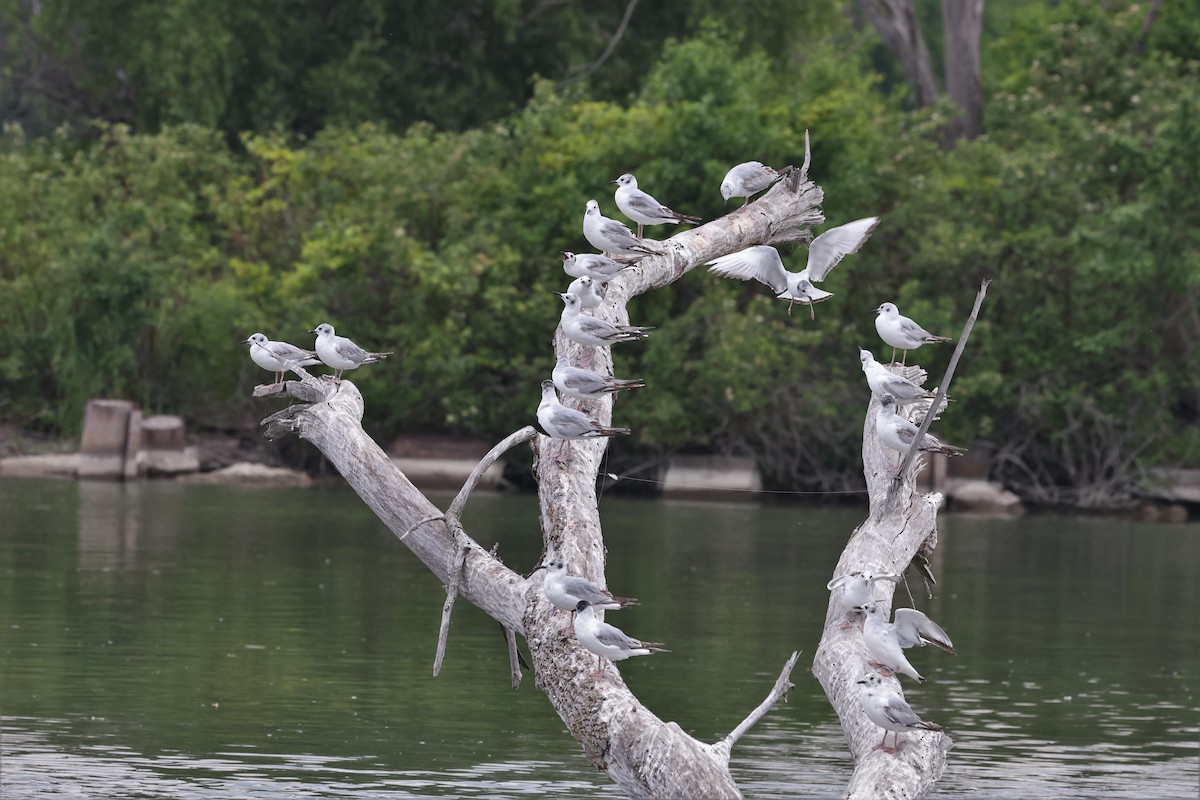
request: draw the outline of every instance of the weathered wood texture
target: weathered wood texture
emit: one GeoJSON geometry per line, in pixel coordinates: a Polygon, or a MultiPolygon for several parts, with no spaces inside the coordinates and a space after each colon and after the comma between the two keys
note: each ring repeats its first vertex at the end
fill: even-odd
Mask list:
{"type": "MultiPolygon", "coordinates": [[[[839,717],[855,766],[845,797],[864,800],[878,798],[918,798],[926,795],[941,775],[952,741],[944,732],[905,733],[901,737],[899,753],[893,755],[874,749],[883,731],[866,717],[859,700],[861,687],[856,683],[870,670],[860,624],[843,630],[839,624],[846,617],[839,589],[831,594],[823,636],[812,669],[839,717]]],[[[869,498],[869,516],[851,536],[832,576],[842,576],[858,570],[879,573],[903,573],[918,552],[930,554],[937,544],[936,514],[942,498],[939,494],[920,495],[913,486],[924,459],[916,459],[889,500],[889,491],[903,456],[880,443],[875,432],[875,419],[880,403],[872,395],[864,426],[862,451],[869,498]]],[[[881,605],[889,609],[896,584],[882,580],[874,586],[881,605]]],[[[918,367],[896,367],[892,370],[922,384],[926,374],[918,367]]],[[[911,416],[913,406],[903,410],[911,416]]],[[[896,688],[895,678],[888,680],[896,688]]]]}

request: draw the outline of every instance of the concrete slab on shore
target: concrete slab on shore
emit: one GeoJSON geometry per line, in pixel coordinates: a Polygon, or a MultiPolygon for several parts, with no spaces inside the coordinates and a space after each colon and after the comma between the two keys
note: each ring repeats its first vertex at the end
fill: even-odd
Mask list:
{"type": "Polygon", "coordinates": [[[0,459],[0,475],[7,477],[76,477],[79,461],[79,453],[68,453],[66,454],[49,454],[14,456],[0,459]]]}
{"type": "Polygon", "coordinates": [[[669,460],[662,482],[663,497],[674,499],[699,499],[725,502],[756,501],[762,489],[761,475],[753,459],[739,457],[698,455],[694,456],[675,456],[669,460]]]}
{"type": "MultiPolygon", "coordinates": [[[[392,457],[392,461],[408,478],[421,491],[458,491],[465,482],[478,463],[480,459],[464,458],[434,458],[392,457]]],[[[503,460],[499,460],[486,470],[477,485],[477,489],[494,490],[499,488],[502,481],[505,464],[503,460]]]]}

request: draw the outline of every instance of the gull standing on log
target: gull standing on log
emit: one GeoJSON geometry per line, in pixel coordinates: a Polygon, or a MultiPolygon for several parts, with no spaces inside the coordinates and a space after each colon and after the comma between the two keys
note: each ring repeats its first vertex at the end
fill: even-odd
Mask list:
{"type": "MultiPolygon", "coordinates": [[[[907,453],[920,427],[898,414],[895,398],[886,394],[881,400],[881,404],[876,416],[876,431],[881,443],[901,453],[907,453]]],[[[964,454],[967,450],[940,441],[931,434],[926,433],[919,445],[921,451],[941,453],[948,456],[959,456],[964,454]]]]}
{"type": "Polygon", "coordinates": [[[568,357],[564,354],[559,354],[552,375],[552,380],[557,389],[565,395],[587,401],[595,401],[610,393],[645,387],[641,380],[627,380],[606,376],[596,372],[570,365],[568,357]]]}
{"type": "MultiPolygon", "coordinates": [[[[636,598],[617,597],[607,590],[584,578],[567,574],[564,561],[560,558],[552,558],[534,568],[534,572],[545,568],[547,575],[542,586],[547,598],[558,609],[570,612],[572,624],[580,601],[586,601],[597,608],[609,610],[616,610],[640,604],[636,598]]],[[[566,627],[563,632],[568,633],[570,628],[566,627]]]]}
{"type": "Polygon", "coordinates": [[[586,276],[598,281],[606,281],[612,278],[620,271],[632,265],[620,263],[606,256],[598,254],[577,254],[570,252],[562,252],[564,272],[573,278],[580,278],[586,276]]]}
{"type": "Polygon", "coordinates": [[[250,344],[249,353],[254,363],[263,369],[274,373],[274,384],[282,382],[284,373],[293,367],[302,367],[322,364],[315,351],[305,350],[286,342],[269,340],[262,332],[256,332],[241,343],[250,344]]]}
{"type": "Polygon", "coordinates": [[[657,652],[671,652],[660,643],[642,641],[630,637],[617,628],[601,621],[595,616],[595,607],[586,600],[581,600],[576,607],[577,612],[573,624],[576,638],[583,647],[598,656],[595,677],[601,677],[603,673],[603,659],[618,661],[634,656],[648,655],[657,652]]]}
{"type": "Polygon", "coordinates": [[[754,279],[770,287],[778,298],[790,301],[787,313],[791,314],[792,305],[797,302],[809,305],[811,318],[815,319],[814,304],[832,297],[832,293],[815,288],[812,283],[822,281],[844,256],[857,252],[880,221],[877,216],[858,220],[831,229],[816,237],[810,245],[807,263],[804,269],[796,274],[785,269],[778,251],[771,245],[756,245],[708,262],[710,271],[722,277],[744,280],[754,279]]]}
{"type": "Polygon", "coordinates": [[[343,371],[355,369],[362,365],[383,360],[392,354],[391,352],[367,352],[348,338],[336,336],[334,326],[324,323],[309,332],[317,335],[315,349],[318,356],[327,366],[335,369],[334,381],[340,381],[343,371]]]}
{"type": "Polygon", "coordinates": [[[895,349],[901,349],[903,353],[902,365],[906,365],[906,357],[908,350],[915,349],[926,343],[941,343],[953,341],[949,338],[933,335],[911,319],[900,314],[896,305],[886,301],[874,310],[877,315],[875,326],[880,338],[887,344],[893,347],[892,363],[894,364],[895,349]]]}
{"type": "Polygon", "coordinates": [[[636,237],[628,227],[616,220],[603,216],[595,199],[587,201],[584,219],[584,236],[592,246],[606,254],[615,253],[653,255],[660,251],[652,248],[636,237]]]}
{"type": "Polygon", "coordinates": [[[898,406],[915,403],[922,400],[931,399],[935,396],[935,392],[925,389],[904,376],[892,372],[875,360],[871,352],[860,347],[860,362],[870,389],[875,396],[880,398],[890,395],[898,406]]]}
{"type": "Polygon", "coordinates": [[[739,197],[746,198],[747,205],[752,195],[769,187],[782,177],[781,173],[757,161],[750,161],[736,165],[727,172],[721,184],[720,190],[723,198],[726,203],[733,197],[739,197]]]}
{"type": "Polygon", "coordinates": [[[883,608],[877,602],[870,602],[860,607],[865,615],[863,633],[865,646],[873,660],[868,664],[887,676],[900,672],[922,683],[926,681],[908,661],[903,652],[904,648],[919,647],[931,644],[952,654],[957,654],[947,633],[922,612],[907,608],[896,609],[893,622],[887,622],[883,608]]]}
{"type": "Polygon", "coordinates": [[[554,383],[548,379],[541,383],[542,398],[537,411],[537,419],[543,431],[552,438],[571,439],[609,437],[631,434],[630,429],[624,428],[607,427],[597,424],[580,411],[566,407],[559,402],[554,383]]]}
{"type": "Polygon", "coordinates": [[[581,299],[572,293],[558,293],[565,305],[560,318],[560,324],[565,335],[572,340],[584,345],[597,346],[608,346],[615,342],[633,341],[647,337],[651,328],[634,326],[618,325],[599,318],[583,315],[581,311],[581,299]]]}
{"type": "Polygon", "coordinates": [[[916,730],[942,731],[941,726],[921,720],[899,693],[885,686],[879,675],[869,672],[863,679],[856,682],[866,687],[861,692],[860,699],[865,714],[871,721],[885,730],[883,738],[873,749],[880,750],[892,754],[898,751],[898,733],[916,730]],[[890,748],[885,745],[888,732],[894,732],[894,746],[890,748]]]}
{"type": "Polygon", "coordinates": [[[599,307],[605,298],[607,291],[607,283],[596,283],[590,276],[585,275],[573,281],[567,289],[567,293],[575,295],[580,298],[581,308],[589,310],[599,307]]]}
{"type": "MultiPolygon", "coordinates": [[[[848,617],[865,605],[873,600],[874,585],[876,581],[886,581],[897,582],[903,578],[901,574],[877,574],[867,571],[855,571],[848,574],[832,580],[827,584],[827,590],[833,591],[840,587],[843,591],[841,598],[841,604],[848,612],[848,617]]],[[[839,625],[843,630],[853,626],[852,622],[848,620],[839,625]]]]}
{"type": "Polygon", "coordinates": [[[630,173],[625,173],[612,182],[619,186],[615,192],[616,204],[621,212],[638,225],[637,238],[642,239],[644,226],[671,223],[683,224],[688,223],[693,224],[700,223],[702,218],[681,214],[672,210],[659,202],[653,197],[639,188],[635,176],[630,173]]]}

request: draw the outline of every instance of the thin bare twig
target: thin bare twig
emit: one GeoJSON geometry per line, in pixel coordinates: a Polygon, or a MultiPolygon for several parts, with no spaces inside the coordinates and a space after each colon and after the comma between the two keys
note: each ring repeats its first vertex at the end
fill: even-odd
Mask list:
{"type": "Polygon", "coordinates": [[[510,669],[513,689],[518,689],[521,683],[523,675],[521,668],[519,654],[516,641],[515,632],[510,628],[505,627],[504,629],[507,642],[510,665],[510,669]]]}
{"type": "Polygon", "coordinates": [[[727,763],[730,757],[732,746],[754,725],[782,698],[786,701],[786,696],[789,690],[795,686],[790,681],[790,675],[800,655],[800,651],[794,651],[784,666],[782,671],[771,691],[760,705],[753,710],[748,716],[723,739],[712,747],[727,763]]]}
{"type": "Polygon", "coordinates": [[[532,426],[525,426],[507,437],[492,448],[480,461],[473,470],[448,509],[446,516],[459,519],[468,497],[482,476],[502,454],[518,444],[536,438],[537,432],[532,426]]]}
{"type": "Polygon", "coordinates": [[[964,327],[955,350],[931,406],[931,411],[927,413],[909,449],[901,463],[888,494],[888,504],[892,501],[928,430],[932,423],[938,409],[942,407],[958,362],[964,350],[971,330],[976,320],[991,280],[984,280],[977,295],[973,308],[964,327]]]}
{"type": "Polygon", "coordinates": [[[459,592],[467,547],[470,541],[456,519],[449,519],[448,523],[455,539],[455,548],[450,569],[450,577],[446,589],[446,599],[443,605],[433,671],[434,678],[439,675],[444,660],[452,611],[459,592]]]}
{"type": "Polygon", "coordinates": [[[574,77],[574,80],[581,80],[590,76],[604,63],[614,50],[623,36],[637,4],[639,0],[629,0],[625,13],[617,29],[609,41],[607,46],[598,59],[574,77]]]}

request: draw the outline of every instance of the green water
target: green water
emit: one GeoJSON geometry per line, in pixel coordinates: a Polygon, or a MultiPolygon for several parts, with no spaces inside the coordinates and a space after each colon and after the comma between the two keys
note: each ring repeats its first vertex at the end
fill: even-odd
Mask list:
{"type": "MultiPolygon", "coordinates": [[[[0,795],[6,798],[617,797],[609,780],[589,766],[532,680],[511,691],[503,639],[495,623],[463,602],[456,611],[443,676],[430,676],[443,590],[348,491],[186,486],[163,482],[122,485],[6,479],[0,487],[0,795]]],[[[957,742],[937,796],[995,798],[1195,798],[1200,791],[1200,635],[1196,623],[1200,527],[1058,517],[1014,521],[942,516],[938,597],[917,602],[953,635],[958,657],[923,649],[910,658],[931,682],[904,688],[917,712],[944,725],[957,742]]],[[[604,498],[601,502],[613,591],[640,597],[643,605],[608,618],[635,636],[667,642],[674,652],[623,662],[621,673],[650,708],[705,741],[722,737],[764,696],[792,648],[804,651],[789,704],[779,706],[734,749],[733,772],[749,797],[839,797],[852,767],[835,718],[809,669],[828,599],[824,588],[846,537],[863,515],[851,509],[651,502],[604,498]]],[[[466,529],[522,573],[535,564],[541,550],[534,496],[477,496],[470,501],[466,529]]]]}

